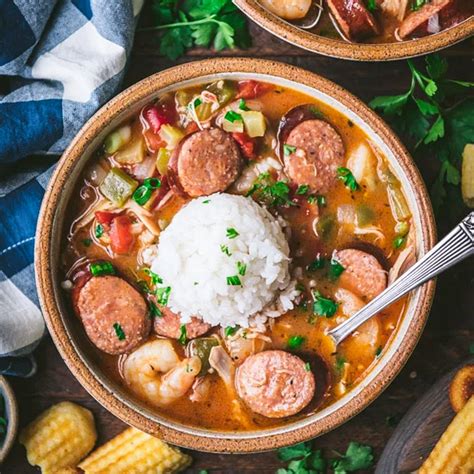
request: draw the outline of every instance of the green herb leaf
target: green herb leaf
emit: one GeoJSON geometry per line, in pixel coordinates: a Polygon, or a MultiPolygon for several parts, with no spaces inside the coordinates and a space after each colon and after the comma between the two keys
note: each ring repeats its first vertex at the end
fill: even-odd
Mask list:
{"type": "Polygon", "coordinates": [[[322,316],[329,318],[333,316],[336,312],[338,307],[338,303],[337,303],[332,300],[328,298],[323,297],[319,291],[312,292],[314,297],[313,308],[313,312],[315,315],[322,316]]]}
{"type": "Polygon", "coordinates": [[[150,278],[152,284],[154,285],[161,284],[163,283],[163,279],[157,274],[152,271],[148,268],[144,267],[142,271],[150,278]]]}
{"type": "Polygon", "coordinates": [[[224,117],[225,119],[226,120],[232,123],[236,121],[241,121],[243,120],[241,115],[238,113],[234,111],[231,110],[227,112],[224,117]]]}
{"type": "Polygon", "coordinates": [[[377,9],[377,5],[376,0],[366,0],[366,5],[367,9],[371,12],[375,12],[377,9]]]}
{"type": "Polygon", "coordinates": [[[399,235],[395,237],[393,241],[393,248],[398,249],[402,247],[406,241],[406,236],[399,235]]]}
{"type": "Polygon", "coordinates": [[[328,275],[330,280],[334,281],[338,279],[345,269],[341,263],[335,258],[333,257],[330,262],[328,275]]]}
{"type": "Polygon", "coordinates": [[[411,9],[412,11],[416,11],[420,9],[427,1],[428,0],[412,0],[411,9]]]}
{"type": "Polygon", "coordinates": [[[150,314],[152,319],[156,317],[162,317],[163,315],[160,309],[151,301],[149,302],[150,314]]]}
{"type": "Polygon", "coordinates": [[[443,117],[439,114],[438,117],[429,130],[424,140],[424,144],[428,144],[436,141],[440,138],[444,137],[445,132],[444,121],[443,117]]]}
{"type": "Polygon", "coordinates": [[[203,201],[202,200],[202,204],[206,204],[210,203],[210,200],[208,199],[203,201]]]}
{"type": "Polygon", "coordinates": [[[296,191],[297,196],[298,195],[304,195],[308,192],[309,188],[309,185],[299,185],[296,191]]]}
{"type": "Polygon", "coordinates": [[[288,144],[284,144],[283,147],[285,157],[286,156],[288,156],[293,153],[296,152],[296,146],[293,146],[288,144]]]}
{"type": "Polygon", "coordinates": [[[341,375],[344,369],[344,366],[346,362],[346,359],[342,356],[337,355],[336,358],[335,364],[335,368],[339,375],[341,375]]]}
{"type": "Polygon", "coordinates": [[[111,275],[115,275],[115,269],[111,263],[107,261],[98,261],[100,262],[95,262],[90,264],[89,268],[92,275],[93,276],[97,277],[98,276],[111,275]]]}
{"type": "Polygon", "coordinates": [[[318,254],[315,260],[314,260],[306,267],[307,271],[313,272],[319,269],[320,269],[324,268],[325,264],[325,259],[318,254]]]}
{"type": "Polygon", "coordinates": [[[226,234],[227,238],[232,239],[233,239],[240,235],[239,234],[236,230],[235,228],[227,228],[226,230],[226,234]]]}
{"type": "Polygon", "coordinates": [[[87,238],[82,240],[82,244],[86,247],[88,247],[92,244],[92,240],[89,238],[87,238]]]}
{"type": "Polygon", "coordinates": [[[180,334],[178,340],[178,342],[182,345],[186,345],[187,341],[187,331],[185,323],[180,326],[180,334]]]}
{"type": "Polygon", "coordinates": [[[287,347],[292,350],[296,350],[300,348],[303,343],[305,342],[306,338],[300,335],[292,335],[294,336],[290,336],[287,342],[287,347]]]}
{"type": "Polygon", "coordinates": [[[247,265],[239,261],[238,263],[237,261],[237,266],[239,275],[244,276],[246,274],[247,266],[247,265]]]}
{"type": "Polygon", "coordinates": [[[229,337],[235,334],[238,329],[238,326],[228,326],[224,329],[224,333],[225,337],[229,337]]]}
{"type": "Polygon", "coordinates": [[[246,104],[246,101],[244,99],[240,99],[239,102],[239,106],[238,104],[239,109],[244,111],[248,111],[249,109],[246,104]]]}
{"type": "Polygon", "coordinates": [[[144,185],[140,185],[135,191],[132,196],[132,198],[135,202],[141,206],[142,206],[147,203],[150,198],[152,194],[152,190],[148,187],[144,185]]]}
{"type": "Polygon", "coordinates": [[[433,54],[425,57],[426,64],[426,68],[431,78],[436,81],[442,78],[447,72],[448,68],[448,64],[445,58],[444,58],[438,54],[433,54]]]}
{"type": "Polygon", "coordinates": [[[311,366],[309,362],[305,363],[305,371],[309,371],[307,372],[311,371],[311,366]]]}
{"type": "Polygon", "coordinates": [[[333,460],[331,466],[335,473],[340,474],[347,472],[351,472],[363,469],[370,469],[373,465],[374,457],[372,453],[372,448],[369,446],[360,444],[356,442],[351,442],[348,447],[344,456],[339,459],[333,460]]]}
{"type": "Polygon", "coordinates": [[[311,446],[311,442],[303,442],[305,443],[300,443],[296,445],[278,449],[278,458],[283,461],[287,461],[295,459],[306,456],[310,454],[312,450],[311,446]]]}
{"type": "Polygon", "coordinates": [[[162,306],[166,306],[168,302],[169,296],[171,291],[171,287],[167,286],[169,287],[161,287],[157,288],[156,287],[155,294],[158,304],[162,306]]]}
{"type": "Polygon", "coordinates": [[[220,248],[221,250],[225,255],[230,256],[232,255],[228,247],[228,246],[222,244],[221,246],[220,244],[220,248]]]}
{"type": "Polygon", "coordinates": [[[227,284],[227,285],[234,286],[241,286],[241,281],[238,275],[233,275],[235,276],[229,276],[226,278],[227,284]]]}
{"type": "Polygon", "coordinates": [[[343,183],[346,187],[352,191],[355,191],[360,188],[356,180],[351,171],[347,168],[343,167],[339,167],[337,170],[338,177],[343,183]]]}
{"type": "Polygon", "coordinates": [[[376,358],[380,357],[381,353],[382,355],[382,350],[383,350],[381,346],[377,347],[377,348],[375,352],[375,356],[376,358]]]}
{"type": "Polygon", "coordinates": [[[118,323],[114,323],[113,326],[113,328],[118,339],[121,341],[126,339],[126,336],[120,324],[118,323]]]}
{"type": "Polygon", "coordinates": [[[95,237],[99,239],[103,236],[104,230],[104,229],[102,224],[97,224],[95,228],[95,237]]]}

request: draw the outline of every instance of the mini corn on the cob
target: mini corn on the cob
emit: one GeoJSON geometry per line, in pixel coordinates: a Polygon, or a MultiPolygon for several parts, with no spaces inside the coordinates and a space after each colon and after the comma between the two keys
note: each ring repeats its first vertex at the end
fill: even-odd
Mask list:
{"type": "Polygon", "coordinates": [[[458,414],[457,414],[436,445],[428,458],[418,472],[420,474],[472,474],[474,470],[474,395],[458,414]]]}
{"type": "Polygon", "coordinates": [[[97,436],[92,412],[71,402],[61,402],[51,407],[44,412],[21,432],[19,440],[26,447],[28,463],[40,466],[43,474],[55,474],[63,468],[73,467],[90,452],[96,441],[97,436]]]}
{"type": "Polygon", "coordinates": [[[179,472],[191,464],[191,457],[183,453],[178,449],[170,446],[159,439],[133,428],[129,428],[93,452],[78,465],[86,474],[170,474],[179,472]]]}
{"type": "Polygon", "coordinates": [[[461,181],[462,193],[463,199],[467,206],[474,208],[474,144],[467,144],[464,149],[463,153],[463,157],[461,175],[461,181]]]}

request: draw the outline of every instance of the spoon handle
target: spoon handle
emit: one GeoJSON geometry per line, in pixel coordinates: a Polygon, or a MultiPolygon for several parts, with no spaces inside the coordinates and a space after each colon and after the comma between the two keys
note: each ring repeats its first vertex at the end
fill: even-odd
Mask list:
{"type": "Polygon", "coordinates": [[[412,290],[446,270],[458,262],[474,254],[474,212],[472,212],[445,237],[392,284],[359,311],[328,333],[337,345],[348,336],[362,324],[380,311],[412,290]]]}

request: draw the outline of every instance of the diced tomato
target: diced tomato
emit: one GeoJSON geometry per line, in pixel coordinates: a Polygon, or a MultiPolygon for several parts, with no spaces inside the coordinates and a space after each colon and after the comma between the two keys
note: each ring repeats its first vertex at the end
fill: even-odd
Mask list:
{"type": "Polygon", "coordinates": [[[236,97],[238,99],[242,98],[245,99],[254,99],[273,89],[273,86],[270,84],[260,82],[253,80],[246,81],[240,81],[238,84],[238,93],[236,97]]]}
{"type": "Polygon", "coordinates": [[[112,221],[110,229],[109,235],[111,242],[111,247],[113,251],[117,254],[126,254],[130,252],[133,246],[134,242],[134,237],[131,231],[131,221],[127,215],[119,215],[112,221]]]}
{"type": "Polygon", "coordinates": [[[110,212],[104,211],[95,211],[95,216],[98,222],[103,225],[110,225],[113,219],[117,217],[117,215],[119,214],[110,212]]]}
{"type": "Polygon", "coordinates": [[[256,156],[256,141],[248,136],[246,133],[241,133],[235,132],[231,134],[236,141],[237,141],[241,148],[242,152],[246,158],[250,159],[254,159],[256,156]]]}
{"type": "Polygon", "coordinates": [[[173,105],[167,103],[163,103],[158,105],[152,105],[145,108],[142,113],[144,119],[147,123],[152,132],[156,134],[160,131],[162,125],[172,123],[176,118],[176,111],[173,105]]]}

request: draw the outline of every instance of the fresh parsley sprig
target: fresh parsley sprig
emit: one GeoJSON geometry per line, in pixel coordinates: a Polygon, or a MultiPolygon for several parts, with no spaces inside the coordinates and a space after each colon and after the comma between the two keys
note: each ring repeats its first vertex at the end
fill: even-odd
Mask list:
{"type": "Polygon", "coordinates": [[[232,0],[153,0],[151,8],[153,15],[153,26],[142,28],[142,31],[157,31],[160,35],[160,52],[173,60],[183,55],[186,50],[194,46],[210,47],[212,45],[217,50],[236,47],[247,48],[251,45],[251,39],[248,31],[246,19],[232,2],[232,0]]]}
{"type": "Polygon", "coordinates": [[[465,81],[447,79],[448,64],[446,59],[435,53],[425,58],[424,68],[417,67],[413,61],[407,60],[411,75],[410,88],[402,95],[376,97],[370,103],[371,107],[383,114],[402,137],[417,161],[432,161],[431,169],[435,168],[435,176],[426,175],[426,179],[430,186],[433,205],[438,216],[445,219],[447,224],[457,222],[465,212],[459,187],[462,150],[467,143],[474,143],[474,83],[465,81]]]}

